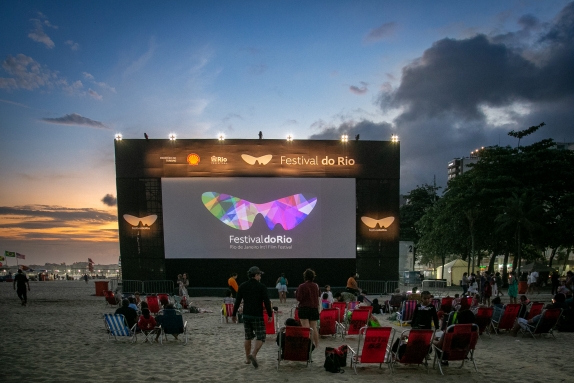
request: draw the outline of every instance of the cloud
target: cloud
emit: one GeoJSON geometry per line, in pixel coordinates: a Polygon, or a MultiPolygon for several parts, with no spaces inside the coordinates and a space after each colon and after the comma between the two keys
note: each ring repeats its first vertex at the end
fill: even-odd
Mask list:
{"type": "Polygon", "coordinates": [[[0,103],[1,102],[5,103],[22,107],[29,108],[31,108],[30,107],[24,104],[7,100],[0,99],[0,103]]]}
{"type": "MultiPolygon", "coordinates": [[[[43,28],[43,24],[40,20],[36,19],[31,19],[31,21],[34,25],[34,29],[28,34],[28,37],[34,41],[42,43],[48,48],[50,49],[54,48],[55,44],[48,35],[44,32],[43,28]]],[[[49,21],[46,25],[50,26],[49,21]]]]}
{"type": "Polygon", "coordinates": [[[95,91],[89,88],[88,93],[92,98],[99,100],[101,100],[104,98],[95,91]]]}
{"type": "Polygon", "coordinates": [[[390,36],[394,35],[397,26],[395,22],[389,22],[383,24],[376,28],[369,31],[369,33],[364,37],[363,42],[366,43],[371,43],[379,41],[390,36]]]}
{"type": "Polygon", "coordinates": [[[53,81],[57,78],[57,74],[42,66],[32,58],[22,54],[17,54],[16,56],[8,55],[2,64],[2,68],[9,74],[13,76],[13,78],[4,78],[0,79],[0,87],[10,89],[17,89],[21,88],[30,90],[46,86],[52,86],[54,85],[53,81]]]}
{"type": "Polygon", "coordinates": [[[84,78],[89,81],[98,86],[111,92],[116,93],[116,89],[113,87],[103,82],[98,82],[96,81],[94,76],[91,74],[87,72],[83,72],[84,78]]]}
{"type": "Polygon", "coordinates": [[[72,40],[68,40],[63,44],[69,45],[71,50],[74,51],[80,50],[79,49],[79,44],[75,42],[72,40]]]}
{"type": "Polygon", "coordinates": [[[157,45],[154,36],[149,41],[147,51],[134,61],[126,68],[124,72],[124,76],[129,76],[137,72],[142,69],[153,56],[157,47],[157,45]]]}
{"type": "Polygon", "coordinates": [[[368,89],[367,86],[368,84],[364,82],[360,82],[361,86],[359,87],[354,85],[349,87],[349,90],[353,93],[358,95],[362,95],[366,93],[367,93],[368,89]]]}
{"type": "Polygon", "coordinates": [[[42,121],[53,124],[62,125],[68,125],[81,126],[100,129],[111,129],[105,125],[101,122],[89,119],[73,112],[72,114],[68,114],[62,117],[54,118],[42,118],[42,121]]]}
{"type": "Polygon", "coordinates": [[[106,194],[102,199],[101,201],[106,205],[112,207],[117,205],[117,198],[115,197],[111,194],[106,194]]]}

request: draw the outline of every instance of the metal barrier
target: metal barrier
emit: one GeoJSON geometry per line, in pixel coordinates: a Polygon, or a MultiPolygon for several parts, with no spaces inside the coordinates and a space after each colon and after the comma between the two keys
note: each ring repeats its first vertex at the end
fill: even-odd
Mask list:
{"type": "Polygon", "coordinates": [[[142,291],[147,294],[166,293],[172,295],[174,294],[174,288],[175,286],[173,281],[169,280],[158,280],[154,281],[142,281],[142,291]]]}
{"type": "Polygon", "coordinates": [[[119,282],[117,278],[110,278],[109,281],[109,290],[113,291],[117,291],[116,290],[119,284],[119,282]]]}
{"type": "Polygon", "coordinates": [[[446,288],[447,284],[446,280],[423,280],[422,283],[422,289],[425,290],[439,288],[446,288]]]}
{"type": "Polygon", "coordinates": [[[399,288],[399,281],[387,281],[386,284],[386,294],[392,294],[396,291],[395,290],[399,288]]]}
{"type": "Polygon", "coordinates": [[[143,292],[143,282],[138,280],[123,280],[121,281],[121,285],[120,287],[123,294],[132,294],[136,292],[143,292]]]}
{"type": "Polygon", "coordinates": [[[399,286],[399,281],[386,281],[364,280],[358,280],[357,283],[361,289],[367,291],[369,295],[375,295],[377,294],[382,295],[389,294],[393,293],[395,289],[399,286]]]}

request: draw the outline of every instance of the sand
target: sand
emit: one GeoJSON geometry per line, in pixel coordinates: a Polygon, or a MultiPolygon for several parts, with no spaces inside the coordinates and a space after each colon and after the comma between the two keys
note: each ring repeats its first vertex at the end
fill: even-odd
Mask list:
{"type": "MultiPolygon", "coordinates": [[[[220,323],[219,309],[223,298],[191,298],[195,306],[213,310],[213,313],[195,314],[183,313],[190,329],[190,339],[186,346],[170,337],[164,345],[143,343],[143,337],[139,337],[136,345],[126,341],[107,340],[103,319],[103,313],[112,313],[115,309],[107,306],[103,297],[96,296],[93,282],[86,284],[82,281],[51,281],[47,282],[30,282],[29,305],[22,307],[11,283],[0,283],[1,342],[0,355],[0,381],[53,382],[77,381],[96,382],[154,381],[195,382],[224,382],[239,381],[262,382],[291,382],[374,381],[409,382],[420,380],[435,382],[551,382],[572,381],[574,366],[572,362],[574,333],[556,333],[556,339],[514,338],[508,335],[483,336],[478,343],[475,355],[478,372],[468,363],[460,370],[458,362],[446,368],[446,376],[441,376],[438,370],[431,370],[428,375],[423,367],[411,366],[401,367],[392,375],[387,366],[367,365],[360,367],[357,376],[348,366],[343,374],[333,374],[325,371],[323,367],[325,346],[337,346],[345,343],[355,347],[358,339],[323,338],[318,349],[314,351],[314,361],[308,369],[302,362],[283,362],[276,371],[277,348],[274,336],[269,336],[258,357],[259,368],[244,364],[243,337],[243,324],[220,323]]],[[[290,298],[287,303],[279,305],[281,324],[287,318],[294,300],[290,298]]],[[[400,332],[401,328],[386,320],[387,314],[377,316],[383,325],[391,325],[400,332]]],[[[542,294],[533,298],[550,302],[550,295],[542,294]]]]}

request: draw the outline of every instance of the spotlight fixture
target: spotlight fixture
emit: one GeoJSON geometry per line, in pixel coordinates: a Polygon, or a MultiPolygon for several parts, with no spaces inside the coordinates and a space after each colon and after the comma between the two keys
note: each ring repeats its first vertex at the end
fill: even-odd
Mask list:
{"type": "Polygon", "coordinates": [[[115,135],[115,140],[117,141],[121,141],[122,139],[122,134],[118,133],[115,135]]]}
{"type": "Polygon", "coordinates": [[[341,137],[341,142],[345,142],[344,143],[348,142],[348,136],[347,134],[343,134],[341,137]]]}
{"type": "Polygon", "coordinates": [[[287,141],[289,142],[293,141],[293,136],[290,134],[288,134],[286,138],[287,141]]]}
{"type": "Polygon", "coordinates": [[[176,134],[174,133],[170,133],[169,136],[169,140],[174,141],[176,140],[176,134]]]}
{"type": "Polygon", "coordinates": [[[218,136],[218,140],[220,141],[224,141],[225,139],[225,135],[222,133],[221,132],[218,136]]]}
{"type": "Polygon", "coordinates": [[[399,140],[398,135],[394,134],[391,137],[391,142],[395,143],[399,142],[399,140]]]}

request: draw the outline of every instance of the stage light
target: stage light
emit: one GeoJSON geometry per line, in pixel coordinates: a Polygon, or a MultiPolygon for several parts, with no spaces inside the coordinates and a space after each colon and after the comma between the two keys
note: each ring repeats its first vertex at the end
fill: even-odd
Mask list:
{"type": "Polygon", "coordinates": [[[218,140],[220,141],[224,141],[225,139],[225,135],[222,133],[221,132],[218,136],[218,140]]]}
{"type": "Polygon", "coordinates": [[[115,135],[115,140],[117,141],[121,141],[122,139],[122,134],[119,133],[115,135]]]}
{"type": "Polygon", "coordinates": [[[398,135],[394,134],[391,137],[391,142],[395,143],[399,142],[399,140],[398,135]]]}
{"type": "Polygon", "coordinates": [[[344,143],[348,142],[348,136],[347,134],[343,134],[341,137],[341,142],[345,142],[344,143]]]}
{"type": "Polygon", "coordinates": [[[290,134],[288,134],[286,138],[288,142],[294,141],[293,140],[293,136],[290,134]]]}
{"type": "Polygon", "coordinates": [[[176,134],[174,133],[170,133],[169,136],[169,140],[174,141],[176,140],[176,134]]]}

